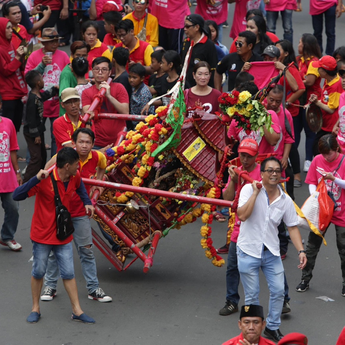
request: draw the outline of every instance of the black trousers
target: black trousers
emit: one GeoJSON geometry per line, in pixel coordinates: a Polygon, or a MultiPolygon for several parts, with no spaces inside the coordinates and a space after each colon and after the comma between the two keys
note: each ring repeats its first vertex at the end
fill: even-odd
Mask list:
{"type": "Polygon", "coordinates": [[[19,132],[22,123],[23,113],[24,104],[22,103],[21,99],[18,99],[14,100],[3,100],[2,103],[2,115],[7,118],[11,119],[16,129],[16,132],[19,132]]]}

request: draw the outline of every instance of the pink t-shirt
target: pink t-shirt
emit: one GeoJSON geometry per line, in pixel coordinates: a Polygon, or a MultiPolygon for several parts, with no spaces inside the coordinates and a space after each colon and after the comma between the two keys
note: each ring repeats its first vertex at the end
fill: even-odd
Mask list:
{"type": "Polygon", "coordinates": [[[317,0],[310,0],[310,9],[309,14],[312,15],[318,15],[324,12],[330,8],[331,7],[338,4],[338,1],[336,0],[321,0],[323,1],[317,0]]]}
{"type": "Polygon", "coordinates": [[[12,164],[10,152],[13,151],[19,150],[17,139],[16,131],[12,121],[9,119],[4,117],[0,117],[0,177],[1,181],[0,186],[0,193],[12,193],[18,186],[18,184],[15,171],[12,164]]]}
{"type": "MultiPolygon", "coordinates": [[[[232,137],[240,142],[245,139],[248,138],[254,139],[259,145],[259,154],[263,154],[272,153],[276,152],[277,148],[278,148],[279,142],[274,146],[270,145],[266,140],[265,136],[261,137],[259,131],[252,131],[248,134],[241,128],[237,126],[237,121],[233,120],[230,125],[228,133],[228,138],[232,137]]],[[[276,113],[271,110],[267,110],[271,114],[272,122],[272,128],[275,132],[279,134],[281,133],[280,122],[276,113]]]]}
{"type": "MultiPolygon", "coordinates": [[[[44,90],[48,89],[55,85],[59,85],[59,81],[62,70],[71,62],[68,56],[65,52],[60,50],[56,50],[52,57],[52,64],[46,65],[44,69],[43,77],[44,83],[44,90]]],[[[44,102],[44,108],[43,117],[58,117],[60,108],[59,103],[59,98],[60,97],[56,96],[44,102]]],[[[45,54],[44,54],[42,49],[39,49],[31,54],[27,62],[25,69],[25,73],[36,68],[36,66],[40,64],[45,54]]]]}
{"type": "MultiPolygon", "coordinates": [[[[317,167],[323,168],[326,172],[330,172],[336,177],[340,179],[345,179],[345,166],[344,159],[339,169],[335,172],[339,165],[344,154],[339,154],[338,158],[332,162],[327,162],[321,154],[313,159],[306,178],[305,182],[309,184],[317,185],[321,181],[322,175],[316,171],[317,167]]],[[[335,200],[338,205],[334,211],[333,216],[331,220],[332,223],[339,226],[344,226],[345,222],[345,194],[340,186],[339,186],[334,183],[332,188],[332,180],[324,180],[328,191],[332,191],[335,200]]]]}
{"type": "Polygon", "coordinates": [[[337,140],[343,152],[345,152],[345,92],[341,94],[339,101],[339,106],[338,110],[339,118],[339,129],[337,137],[337,140]]]}
{"type": "Polygon", "coordinates": [[[150,1],[149,12],[157,18],[160,26],[167,28],[176,29],[180,29],[184,27],[184,17],[190,14],[190,10],[188,6],[188,2],[185,0],[154,0],[150,1]]]}
{"type": "Polygon", "coordinates": [[[288,0],[288,2],[286,8],[288,10],[294,10],[294,12],[297,8],[297,1],[295,0],[288,0]]]}
{"type": "Polygon", "coordinates": [[[283,11],[288,8],[287,7],[288,3],[291,0],[270,0],[265,6],[266,11],[272,11],[274,12],[283,11]]]}
{"type": "Polygon", "coordinates": [[[227,0],[215,0],[214,4],[212,6],[211,4],[206,2],[207,1],[198,1],[196,6],[195,11],[196,14],[200,14],[205,20],[211,20],[215,21],[218,25],[223,23],[227,20],[228,14],[228,4],[227,0]]]}
{"type": "MultiPolygon", "coordinates": [[[[239,219],[236,212],[235,221],[235,223],[233,231],[231,235],[231,242],[237,242],[237,240],[239,233],[241,221],[239,219]]],[[[261,181],[260,164],[257,164],[257,165],[253,171],[247,174],[253,179],[259,181],[261,181]]],[[[230,175],[228,181],[223,191],[224,192],[225,191],[231,179],[230,175]]],[[[235,184],[235,190],[237,190],[237,184],[235,184]]],[[[242,170],[242,166],[238,169],[242,170]]],[[[245,184],[249,183],[245,181],[245,184]]]]}
{"type": "Polygon", "coordinates": [[[246,15],[247,11],[251,9],[255,9],[259,8],[260,4],[260,0],[236,0],[233,22],[229,36],[234,39],[238,36],[239,33],[246,30],[246,15]]]}

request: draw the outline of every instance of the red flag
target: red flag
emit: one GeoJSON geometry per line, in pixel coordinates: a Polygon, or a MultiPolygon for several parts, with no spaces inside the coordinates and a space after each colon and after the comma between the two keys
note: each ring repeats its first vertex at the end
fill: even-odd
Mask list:
{"type": "Polygon", "coordinates": [[[248,71],[248,72],[255,77],[254,81],[258,88],[261,89],[267,86],[271,80],[279,74],[279,70],[275,68],[274,62],[272,61],[259,61],[255,62],[251,62],[251,67],[248,71]]]}

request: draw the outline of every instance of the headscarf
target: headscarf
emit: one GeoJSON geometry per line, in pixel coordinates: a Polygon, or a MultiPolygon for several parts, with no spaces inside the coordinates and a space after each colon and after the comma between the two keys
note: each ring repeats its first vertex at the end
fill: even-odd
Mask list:
{"type": "Polygon", "coordinates": [[[9,19],[1,17],[0,18],[0,47],[9,51],[14,49],[11,42],[11,39],[8,40],[6,37],[6,28],[9,21],[9,19]]]}

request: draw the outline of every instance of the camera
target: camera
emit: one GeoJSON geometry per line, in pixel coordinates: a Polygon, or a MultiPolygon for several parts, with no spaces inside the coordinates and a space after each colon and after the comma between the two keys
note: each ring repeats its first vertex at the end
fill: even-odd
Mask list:
{"type": "Polygon", "coordinates": [[[48,10],[48,6],[44,5],[40,5],[40,9],[42,12],[46,10],[48,10]]]}

